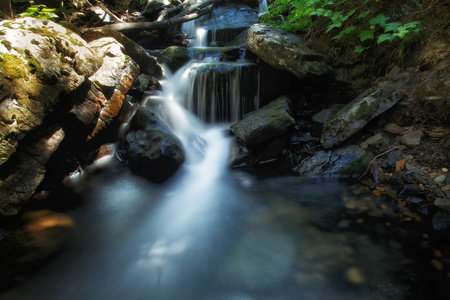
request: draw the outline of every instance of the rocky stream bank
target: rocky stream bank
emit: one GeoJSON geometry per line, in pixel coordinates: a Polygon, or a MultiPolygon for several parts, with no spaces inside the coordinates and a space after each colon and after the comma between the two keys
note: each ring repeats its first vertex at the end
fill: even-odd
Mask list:
{"type": "MultiPolygon", "coordinates": [[[[448,110],[450,90],[449,55],[447,45],[441,41],[426,43],[414,53],[415,62],[405,66],[390,64],[385,75],[373,74],[361,58],[334,61],[327,55],[328,47],[319,41],[306,42],[298,36],[260,24],[254,24],[247,30],[234,28],[233,34],[238,35],[224,52],[227,61],[237,60],[243,51],[246,58],[257,63],[261,73],[261,108],[244,116],[241,121],[231,125],[228,134],[236,140],[231,151],[229,166],[239,174],[242,170],[260,177],[290,175],[317,178],[336,178],[347,182],[353,187],[344,197],[346,217],[336,222],[339,229],[355,228],[369,232],[385,231],[385,225],[392,229],[390,242],[392,249],[415,248],[413,252],[429,261],[427,272],[439,273],[438,295],[450,276],[450,129],[447,115],[438,120],[417,121],[417,116],[429,117],[433,110],[448,110]],[[363,80],[371,84],[358,84],[363,80]]],[[[172,176],[185,161],[181,143],[158,113],[159,104],[138,107],[141,96],[160,89],[161,70],[157,62],[170,61],[175,70],[193,57],[181,46],[181,51],[165,52],[157,58],[146,53],[137,55],[136,50],[112,37],[96,37],[92,34],[81,35],[52,21],[28,18],[0,22],[0,218],[2,222],[0,229],[0,280],[7,283],[40,265],[63,249],[75,224],[66,212],[81,204],[80,194],[94,174],[112,167],[129,167],[132,172],[153,182],[163,182],[172,176]],[[124,122],[129,124],[117,147],[113,146],[117,139],[117,133],[124,122]]],[[[348,271],[349,281],[358,285],[360,269],[348,271]]],[[[256,12],[257,1],[240,1],[247,11],[256,12]]]]}

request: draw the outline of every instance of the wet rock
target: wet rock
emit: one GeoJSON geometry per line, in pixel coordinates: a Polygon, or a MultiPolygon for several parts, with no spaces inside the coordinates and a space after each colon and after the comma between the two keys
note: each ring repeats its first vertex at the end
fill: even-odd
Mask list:
{"type": "Polygon", "coordinates": [[[258,21],[258,15],[256,11],[247,5],[243,4],[232,4],[216,7],[212,12],[210,18],[203,18],[198,21],[197,26],[202,27],[208,30],[219,30],[224,29],[228,30],[236,28],[242,28],[244,30],[252,25],[258,21]]]}
{"type": "Polygon", "coordinates": [[[127,150],[129,159],[129,166],[132,172],[149,180],[155,182],[162,182],[166,180],[174,174],[185,160],[185,154],[181,143],[175,135],[169,130],[167,125],[148,107],[143,107],[138,109],[134,117],[130,123],[130,130],[125,137],[125,146],[127,150]]]}
{"type": "Polygon", "coordinates": [[[340,110],[324,124],[321,140],[322,145],[326,148],[330,148],[337,144],[341,143],[364,127],[368,122],[377,116],[386,111],[407,95],[399,89],[401,85],[391,85],[376,90],[368,95],[365,93],[356,98],[340,110]]]}
{"type": "Polygon", "coordinates": [[[228,166],[231,168],[239,168],[251,166],[254,163],[255,159],[252,155],[250,151],[245,146],[240,143],[236,142],[234,142],[230,152],[228,166]]]}
{"type": "Polygon", "coordinates": [[[301,161],[299,166],[295,170],[301,174],[307,174],[312,176],[329,177],[356,177],[361,175],[367,167],[368,161],[368,156],[366,151],[355,145],[351,145],[343,148],[337,149],[334,151],[318,151],[316,154],[301,161]]]}
{"type": "Polygon", "coordinates": [[[309,49],[301,39],[296,35],[275,29],[267,25],[259,24],[255,24],[248,30],[247,49],[255,54],[270,65],[281,70],[288,71],[292,73],[301,79],[308,75],[321,75],[329,73],[332,68],[326,64],[326,57],[309,49]]]}
{"type": "Polygon", "coordinates": [[[441,238],[448,240],[450,239],[450,212],[442,210],[438,210],[440,211],[436,212],[432,219],[433,228],[438,234],[441,238]]]}
{"type": "Polygon", "coordinates": [[[171,61],[166,63],[172,71],[175,71],[181,67],[189,61],[190,61],[191,57],[190,57],[188,49],[183,47],[172,46],[165,49],[162,53],[164,55],[172,59],[171,60],[171,61]]]}
{"type": "Polygon", "coordinates": [[[243,141],[243,143],[249,146],[256,146],[269,141],[273,139],[285,135],[295,124],[295,120],[290,114],[291,109],[290,105],[291,105],[289,98],[286,96],[282,96],[260,109],[244,116],[244,118],[239,122],[234,124],[230,127],[233,133],[243,141]]]}
{"type": "Polygon", "coordinates": [[[403,198],[414,197],[418,196],[423,193],[422,189],[419,187],[412,185],[405,185],[402,190],[399,194],[398,197],[403,198]]]}
{"type": "Polygon", "coordinates": [[[394,134],[399,135],[405,132],[405,130],[404,128],[392,123],[391,123],[384,125],[384,131],[394,134]]]}
{"type": "Polygon", "coordinates": [[[416,147],[420,145],[421,137],[423,136],[423,132],[420,130],[416,130],[414,131],[408,132],[403,135],[400,140],[402,144],[403,144],[409,147],[416,147]]]}

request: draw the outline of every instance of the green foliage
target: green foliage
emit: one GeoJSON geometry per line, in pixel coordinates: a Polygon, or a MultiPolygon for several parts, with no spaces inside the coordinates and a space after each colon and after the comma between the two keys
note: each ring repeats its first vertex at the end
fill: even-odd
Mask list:
{"type": "Polygon", "coordinates": [[[368,9],[362,4],[346,12],[337,8],[351,0],[277,0],[269,6],[269,11],[261,17],[262,21],[269,24],[288,31],[295,32],[305,32],[309,30],[313,22],[320,19],[327,20],[329,24],[326,28],[325,32],[330,33],[337,30],[341,30],[331,39],[344,39],[347,44],[354,47],[354,52],[361,53],[365,50],[370,48],[372,41],[376,41],[377,45],[384,42],[392,42],[396,38],[403,39],[410,34],[420,32],[419,22],[413,22],[405,23],[395,22],[387,23],[392,18],[383,14],[374,15],[373,11],[368,9]]]}
{"type": "Polygon", "coordinates": [[[34,17],[44,19],[56,20],[60,18],[59,17],[56,13],[58,10],[54,8],[48,8],[44,5],[34,5],[30,7],[28,7],[26,11],[18,15],[20,17],[34,17]]]}

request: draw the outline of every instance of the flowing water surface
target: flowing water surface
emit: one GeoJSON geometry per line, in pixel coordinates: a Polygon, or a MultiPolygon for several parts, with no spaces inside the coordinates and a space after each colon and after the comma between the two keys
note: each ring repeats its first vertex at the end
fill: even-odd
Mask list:
{"type": "MultiPolygon", "coordinates": [[[[95,300],[99,299],[208,300],[389,299],[428,299],[414,292],[421,291],[417,270],[410,254],[391,234],[390,216],[382,216],[374,221],[375,225],[368,224],[370,218],[349,206],[349,198],[354,192],[343,182],[282,176],[258,176],[227,169],[231,140],[226,134],[228,126],[219,123],[235,121],[245,113],[258,108],[258,88],[244,97],[241,88],[242,69],[249,66],[249,62],[239,61],[232,67],[206,55],[208,59],[193,61],[173,75],[167,69],[162,93],[145,98],[142,105],[154,105],[182,142],[186,151],[187,161],[169,181],[163,184],[154,184],[134,175],[124,166],[113,166],[95,177],[83,193],[83,205],[71,213],[76,222],[75,234],[68,248],[45,267],[0,296],[0,300],[15,299],[95,300]],[[207,125],[195,117],[193,112],[212,123],[220,124],[207,125]],[[213,63],[212,71],[199,72],[213,63]]],[[[204,48],[206,33],[200,29],[197,33],[202,39],[196,45],[204,48]]]]}

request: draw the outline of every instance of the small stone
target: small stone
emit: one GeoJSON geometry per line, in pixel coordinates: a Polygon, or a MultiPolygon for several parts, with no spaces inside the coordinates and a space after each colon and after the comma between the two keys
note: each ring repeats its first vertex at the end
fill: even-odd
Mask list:
{"type": "Polygon", "coordinates": [[[369,148],[369,144],[368,143],[364,141],[365,142],[361,142],[360,147],[361,148],[365,150],[367,150],[369,148]]]}
{"type": "Polygon", "coordinates": [[[388,124],[387,123],[384,127],[384,131],[394,134],[399,135],[405,132],[405,129],[402,127],[392,123],[388,124]]]}
{"type": "Polygon", "coordinates": [[[383,142],[383,138],[382,134],[378,133],[380,134],[377,134],[369,138],[365,141],[367,144],[371,146],[379,144],[383,142]]]}
{"type": "Polygon", "coordinates": [[[351,267],[346,270],[346,274],[347,278],[351,283],[360,285],[365,284],[366,284],[367,281],[364,275],[360,269],[355,267],[351,267]]]}
{"type": "Polygon", "coordinates": [[[440,208],[445,210],[450,211],[450,199],[442,198],[436,198],[435,202],[434,200],[434,205],[440,208]]]}
{"type": "Polygon", "coordinates": [[[375,196],[380,197],[382,195],[381,191],[377,190],[374,190],[373,193],[375,196]]]}
{"type": "Polygon", "coordinates": [[[435,184],[436,183],[443,183],[446,179],[446,175],[441,175],[437,177],[434,179],[435,184]]]}
{"type": "Polygon", "coordinates": [[[416,147],[420,145],[421,137],[423,136],[423,132],[419,130],[415,130],[415,131],[408,132],[403,135],[400,140],[401,143],[409,147],[416,147]]]}

